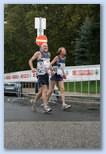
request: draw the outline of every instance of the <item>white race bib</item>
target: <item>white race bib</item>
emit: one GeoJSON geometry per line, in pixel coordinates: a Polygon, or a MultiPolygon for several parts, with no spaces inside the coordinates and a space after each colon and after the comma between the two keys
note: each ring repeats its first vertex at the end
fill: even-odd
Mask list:
{"type": "Polygon", "coordinates": [[[43,74],[48,73],[48,69],[50,65],[50,58],[46,59],[48,58],[42,58],[42,61],[38,61],[37,63],[37,67],[38,75],[45,75],[43,74]]]}
{"type": "Polygon", "coordinates": [[[57,74],[62,76],[63,75],[63,71],[65,67],[65,64],[63,63],[58,63],[61,65],[57,67],[57,74]]]}
{"type": "Polygon", "coordinates": [[[44,75],[45,74],[44,63],[43,61],[38,61],[37,64],[37,71],[38,75],[44,75]]]}
{"type": "Polygon", "coordinates": [[[62,70],[59,68],[57,70],[57,74],[62,76],[63,74],[62,70]]]}
{"type": "Polygon", "coordinates": [[[46,59],[48,58],[44,58],[44,67],[48,69],[50,66],[50,58],[46,59]]]}

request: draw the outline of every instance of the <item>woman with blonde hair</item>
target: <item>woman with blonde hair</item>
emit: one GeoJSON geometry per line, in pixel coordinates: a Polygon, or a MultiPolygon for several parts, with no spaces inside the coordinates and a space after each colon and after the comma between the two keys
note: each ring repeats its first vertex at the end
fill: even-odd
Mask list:
{"type": "Polygon", "coordinates": [[[57,85],[60,91],[61,95],[62,105],[62,109],[64,110],[71,107],[72,106],[65,103],[64,87],[64,79],[66,79],[66,75],[64,71],[65,67],[66,51],[67,50],[63,47],[60,47],[58,50],[57,54],[51,62],[50,66],[51,72],[51,77],[49,86],[48,97],[48,101],[51,95],[54,90],[55,85],[57,85]]]}

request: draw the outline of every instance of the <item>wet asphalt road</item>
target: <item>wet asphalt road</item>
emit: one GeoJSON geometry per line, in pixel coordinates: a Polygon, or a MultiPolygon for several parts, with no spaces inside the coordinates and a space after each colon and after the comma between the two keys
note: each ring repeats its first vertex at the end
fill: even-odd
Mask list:
{"type": "MultiPolygon", "coordinates": [[[[15,97],[5,96],[4,101],[4,117],[5,121],[99,121],[100,119],[100,110],[99,106],[92,107],[94,106],[85,104],[78,103],[80,104],[72,103],[72,107],[70,110],[66,111],[62,111],[61,106],[62,105],[58,103],[54,105],[55,104],[51,104],[51,106],[53,110],[51,113],[52,114],[45,114],[43,113],[43,109],[40,105],[39,103],[37,106],[37,112],[32,112],[31,109],[31,105],[29,105],[29,101],[31,101],[27,99],[23,99],[15,97]]],[[[71,104],[71,99],[70,102],[71,104]]]]}
{"type": "Polygon", "coordinates": [[[56,150],[72,150],[70,149],[77,150],[97,150],[101,148],[101,133],[100,110],[100,106],[94,102],[94,103],[83,102],[83,104],[79,99],[79,102],[71,102],[73,101],[67,102],[72,104],[72,108],[67,112],[63,112],[61,109],[61,105],[59,103],[55,105],[51,104],[53,110],[51,114],[44,114],[42,111],[42,106],[41,108],[39,103],[37,106],[37,112],[35,112],[35,113],[31,111],[31,107],[30,100],[26,98],[21,98],[11,97],[5,96],[4,101],[4,116],[5,120],[4,125],[4,148],[8,150],[42,150],[56,150]]]}

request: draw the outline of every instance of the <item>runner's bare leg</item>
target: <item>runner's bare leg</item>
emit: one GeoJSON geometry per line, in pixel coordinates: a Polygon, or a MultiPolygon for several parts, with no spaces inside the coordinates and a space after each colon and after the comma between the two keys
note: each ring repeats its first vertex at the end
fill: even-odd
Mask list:
{"type": "Polygon", "coordinates": [[[53,93],[56,82],[54,80],[50,80],[49,82],[50,84],[49,85],[49,89],[47,95],[47,101],[49,101],[49,97],[50,98],[52,93],[53,93]]]}

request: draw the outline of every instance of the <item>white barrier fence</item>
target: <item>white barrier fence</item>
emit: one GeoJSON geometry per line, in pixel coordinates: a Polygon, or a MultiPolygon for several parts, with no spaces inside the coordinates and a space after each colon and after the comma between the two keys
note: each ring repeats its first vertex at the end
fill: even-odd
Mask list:
{"type": "MultiPolygon", "coordinates": [[[[89,95],[92,91],[92,87],[95,86],[95,94],[99,93],[98,90],[98,85],[100,89],[100,85],[97,83],[100,82],[100,65],[86,65],[84,66],[67,66],[65,69],[66,74],[67,78],[68,79],[64,80],[65,82],[65,90],[67,91],[78,92],[78,88],[80,87],[79,93],[80,92],[82,94],[84,90],[83,90],[85,87],[86,86],[87,92],[89,95]],[[84,85],[85,83],[83,82],[86,82],[87,85],[84,85]]],[[[37,80],[36,73],[34,73],[30,70],[24,70],[26,71],[22,71],[9,73],[4,74],[4,81],[5,83],[10,82],[21,82],[23,87],[30,88],[35,86],[34,83],[38,81],[37,80]]]]}
{"type": "MultiPolygon", "coordinates": [[[[65,69],[66,74],[67,78],[65,81],[66,82],[82,81],[91,81],[100,80],[100,65],[86,65],[84,66],[67,66],[65,69]]],[[[36,74],[37,73],[34,73],[30,70],[26,70],[24,71],[14,72],[10,73],[6,73],[4,76],[4,81],[7,82],[33,82],[37,81],[36,74]]]]}

